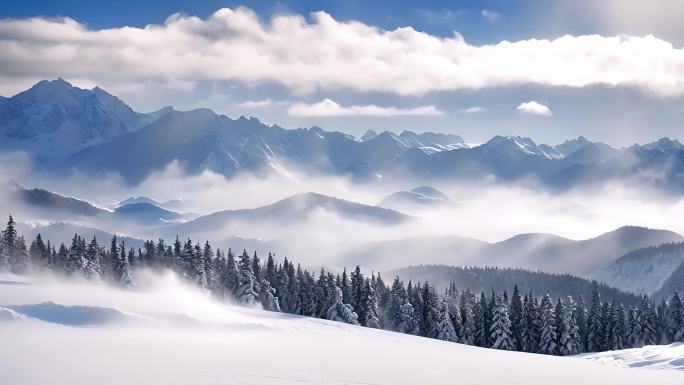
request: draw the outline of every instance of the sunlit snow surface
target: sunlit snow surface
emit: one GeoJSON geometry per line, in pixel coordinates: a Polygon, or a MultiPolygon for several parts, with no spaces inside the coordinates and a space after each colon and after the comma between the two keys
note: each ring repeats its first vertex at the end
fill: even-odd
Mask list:
{"type": "Polygon", "coordinates": [[[581,355],[582,357],[591,360],[602,363],[623,367],[643,368],[652,369],[672,369],[679,370],[684,372],[684,343],[675,343],[667,346],[659,345],[651,345],[636,349],[628,349],[622,350],[588,354],[581,355]]]}
{"type": "MultiPolygon", "coordinates": [[[[184,384],[380,384],[384,385],[421,384],[514,384],[536,385],[559,384],[684,384],[684,370],[644,370],[607,365],[587,359],[555,357],[489,350],[313,319],[266,312],[217,303],[202,291],[182,285],[171,275],[142,277],[142,282],[135,290],[123,291],[86,283],[62,283],[52,280],[33,280],[0,274],[0,381],[3,385],[184,384]]],[[[660,347],[662,354],[682,354],[682,346],[660,347]]],[[[633,364],[638,361],[636,353],[625,352],[633,364]]],[[[676,367],[671,359],[667,367],[676,367]]],[[[645,360],[651,354],[644,350],[645,360]]]]}

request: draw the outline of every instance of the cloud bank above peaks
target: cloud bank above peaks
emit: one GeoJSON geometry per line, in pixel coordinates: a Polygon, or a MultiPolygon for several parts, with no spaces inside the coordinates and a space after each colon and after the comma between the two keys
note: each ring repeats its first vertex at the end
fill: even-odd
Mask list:
{"type": "Polygon", "coordinates": [[[317,103],[311,104],[298,103],[291,106],[288,110],[288,114],[292,116],[309,117],[356,116],[354,115],[384,117],[418,115],[427,116],[443,115],[445,113],[431,105],[405,109],[393,107],[381,107],[373,104],[369,105],[359,105],[343,106],[332,100],[327,98],[322,101],[317,103]]]}
{"type": "Polygon", "coordinates": [[[410,27],[385,30],[357,21],[340,21],[323,12],[314,12],[309,20],[301,15],[277,15],[264,22],[251,9],[240,7],[235,9],[222,8],[206,19],[178,14],[172,15],[161,25],[148,25],[144,28],[126,27],[95,30],[70,18],[49,19],[45,18],[7,19],[0,21],[0,77],[5,85],[0,93],[7,93],[14,84],[24,84],[30,80],[61,76],[132,92],[141,91],[139,83],[184,89],[191,88],[204,81],[233,81],[248,85],[271,83],[279,84],[296,93],[310,93],[319,90],[351,90],[359,92],[384,92],[408,96],[419,96],[430,92],[529,84],[555,86],[580,87],[599,84],[636,87],[663,97],[684,94],[684,50],[675,48],[667,41],[651,36],[563,36],[553,40],[533,39],[477,46],[468,43],[458,34],[445,38],[418,31],[410,27]]]}

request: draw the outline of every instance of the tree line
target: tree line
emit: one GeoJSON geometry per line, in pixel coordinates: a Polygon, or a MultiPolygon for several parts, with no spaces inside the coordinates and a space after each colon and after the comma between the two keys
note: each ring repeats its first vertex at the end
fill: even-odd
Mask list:
{"type": "Polygon", "coordinates": [[[614,300],[602,302],[598,284],[594,281],[589,308],[585,306],[583,297],[560,296],[554,300],[550,295],[536,296],[532,292],[521,294],[516,284],[509,297],[508,291],[475,294],[469,290],[458,290],[453,282],[442,291],[427,282],[406,284],[397,277],[387,286],[380,274],[364,275],[359,266],[349,273],[345,269],[338,275],[321,268],[317,275],[288,260],[277,262],[271,253],[262,261],[255,252],[251,257],[245,249],[240,255],[213,249],[208,241],[201,245],[188,239],[182,242],[177,238],[169,245],[163,240],[145,242],[141,249],[126,248],[125,243],[114,236],[107,247],[102,247],[95,238],[89,241],[75,234],[69,246],[44,241],[39,233],[28,248],[25,239],[17,233],[12,216],[0,237],[0,271],[7,270],[17,274],[45,271],[67,276],[80,276],[88,279],[109,281],[125,287],[135,285],[135,273],[139,268],[170,269],[186,280],[204,288],[218,298],[227,299],[249,306],[260,305],[266,310],[307,316],[488,348],[556,355],[569,355],[675,342],[684,342],[684,306],[676,291],[669,300],[656,304],[644,295],[637,306],[626,306],[614,300]]]}

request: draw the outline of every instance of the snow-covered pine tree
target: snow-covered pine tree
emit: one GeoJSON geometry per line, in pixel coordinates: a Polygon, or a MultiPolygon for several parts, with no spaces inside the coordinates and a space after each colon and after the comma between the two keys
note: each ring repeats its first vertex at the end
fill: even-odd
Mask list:
{"type": "Polygon", "coordinates": [[[642,346],[641,337],[641,328],[639,323],[637,309],[635,308],[630,308],[628,313],[627,320],[626,336],[625,341],[626,346],[630,348],[638,347],[642,346]]]}
{"type": "Polygon", "coordinates": [[[62,242],[60,245],[59,251],[55,259],[55,267],[58,271],[63,272],[64,272],[68,257],[68,250],[65,245],[62,242]]]}
{"type": "Polygon", "coordinates": [[[239,283],[236,292],[236,299],[241,303],[249,305],[253,305],[258,303],[259,294],[259,285],[256,281],[256,279],[253,274],[250,258],[245,249],[239,259],[238,266],[239,283]]]}
{"type": "Polygon", "coordinates": [[[511,298],[510,309],[511,330],[516,351],[523,351],[523,338],[522,338],[524,326],[524,315],[522,299],[517,285],[515,285],[511,298]]]}
{"type": "Polygon", "coordinates": [[[581,351],[581,342],[578,325],[577,325],[575,317],[575,304],[571,296],[568,296],[565,302],[560,301],[561,304],[560,327],[557,331],[559,344],[558,345],[558,354],[562,356],[579,354],[581,351]]]}
{"type": "Polygon", "coordinates": [[[9,260],[11,271],[16,274],[24,274],[28,273],[29,267],[29,260],[27,247],[25,239],[23,236],[19,236],[16,241],[14,251],[11,255],[9,260]]]}
{"type": "Polygon", "coordinates": [[[539,313],[539,309],[536,303],[536,299],[533,298],[532,293],[530,293],[525,297],[526,299],[524,306],[524,318],[523,339],[524,351],[535,353],[539,351],[539,343],[541,331],[541,323],[539,313]]]}
{"type": "Polygon", "coordinates": [[[67,259],[66,263],[65,270],[67,274],[72,274],[81,273],[85,264],[85,244],[79,236],[75,234],[72,240],[72,242],[67,259]]]}
{"type": "Polygon", "coordinates": [[[390,304],[389,304],[387,317],[389,321],[389,325],[392,330],[398,331],[398,325],[400,321],[401,315],[401,306],[403,305],[406,295],[403,284],[397,275],[394,280],[390,290],[390,304]]]}
{"type": "Polygon", "coordinates": [[[483,291],[480,296],[480,300],[474,309],[474,313],[476,322],[476,346],[486,347],[490,346],[490,332],[491,320],[489,308],[489,302],[483,291]]]}
{"type": "Polygon", "coordinates": [[[439,316],[437,323],[436,328],[435,338],[440,340],[452,342],[458,342],[458,335],[457,335],[450,316],[448,299],[447,301],[446,297],[442,302],[440,307],[439,316]]]}
{"type": "Polygon", "coordinates": [[[237,289],[239,282],[239,275],[236,261],[231,249],[229,249],[226,258],[226,266],[222,280],[225,293],[224,295],[228,297],[235,297],[237,289]]]}
{"type": "Polygon", "coordinates": [[[340,287],[342,291],[343,295],[343,302],[346,303],[352,303],[351,296],[351,286],[347,272],[346,268],[344,268],[343,271],[340,284],[340,287]]]}
{"type": "Polygon", "coordinates": [[[511,329],[511,323],[507,303],[503,298],[497,298],[494,309],[492,323],[490,327],[491,338],[493,342],[491,347],[495,349],[512,351],[516,350],[511,329]]]}
{"type": "Polygon", "coordinates": [[[586,310],[584,302],[583,296],[580,295],[577,302],[576,302],[573,310],[574,312],[573,316],[575,320],[577,325],[580,338],[580,352],[586,351],[587,337],[587,327],[586,310]]]}
{"type": "Polygon", "coordinates": [[[255,250],[252,259],[252,267],[253,273],[257,281],[257,282],[261,282],[262,274],[261,269],[262,271],[261,263],[260,259],[257,254],[255,250]]]}
{"type": "MultiPolygon", "coordinates": [[[[359,266],[357,265],[355,269],[351,274],[350,281],[350,303],[353,307],[354,311],[359,317],[359,319],[365,319],[365,315],[363,312],[362,305],[364,286],[364,278],[359,266]]],[[[344,298],[344,292],[343,295],[344,298]]]]}
{"type": "Polygon", "coordinates": [[[196,284],[201,287],[207,287],[207,282],[205,274],[206,270],[202,248],[198,242],[193,248],[192,254],[188,256],[190,264],[190,269],[188,272],[188,278],[192,280],[196,284]]]}
{"type": "Polygon", "coordinates": [[[330,296],[328,300],[329,306],[326,316],[328,320],[347,323],[355,325],[358,325],[358,317],[350,304],[344,304],[342,301],[342,292],[340,288],[334,285],[329,288],[329,294],[330,296]]]}
{"type": "Polygon", "coordinates": [[[269,281],[271,285],[275,285],[276,283],[276,267],[275,260],[272,254],[268,252],[268,254],[265,271],[264,273],[265,275],[265,279],[269,281]]]}
{"type": "Polygon", "coordinates": [[[7,271],[11,270],[11,264],[10,262],[12,259],[16,249],[16,245],[18,236],[15,227],[15,223],[11,214],[9,217],[5,230],[1,232],[0,236],[1,240],[0,245],[0,271],[7,271]]]}
{"type": "Polygon", "coordinates": [[[279,306],[278,299],[275,295],[275,290],[271,287],[270,283],[265,278],[261,280],[259,296],[259,300],[264,310],[277,312],[281,311],[279,306]]]}
{"type": "Polygon", "coordinates": [[[541,303],[540,310],[541,329],[539,353],[552,355],[557,354],[557,339],[556,323],[554,306],[551,301],[549,294],[547,293],[543,298],[541,303]]]}
{"type": "Polygon", "coordinates": [[[283,264],[277,268],[276,275],[276,282],[275,284],[276,294],[279,299],[281,310],[288,312],[292,311],[291,310],[290,302],[291,298],[289,291],[290,287],[290,277],[288,273],[289,265],[288,259],[285,257],[283,264]]]}
{"type": "Polygon", "coordinates": [[[612,350],[623,350],[626,346],[625,340],[626,330],[627,332],[626,318],[627,318],[625,309],[622,304],[613,305],[613,309],[611,313],[610,328],[611,329],[609,334],[611,339],[609,349],[612,350]]]}
{"type": "Polygon", "coordinates": [[[362,313],[364,318],[360,319],[361,325],[372,328],[380,329],[381,327],[378,312],[377,299],[375,290],[369,278],[366,278],[365,281],[361,305],[362,313]]]}
{"type": "Polygon", "coordinates": [[[126,287],[133,286],[133,273],[129,258],[126,254],[125,244],[122,242],[120,246],[120,252],[118,260],[119,262],[118,273],[119,271],[118,281],[121,286],[126,287]]]}
{"type": "Polygon", "coordinates": [[[587,323],[587,351],[592,352],[599,352],[603,350],[604,338],[604,328],[602,312],[602,306],[598,289],[598,285],[596,281],[593,282],[591,305],[588,316],[587,323]]]}
{"type": "Polygon", "coordinates": [[[448,306],[449,316],[453,325],[457,338],[456,342],[461,342],[463,334],[463,325],[461,315],[461,311],[459,307],[460,297],[459,293],[454,283],[451,283],[446,293],[445,298],[447,301],[448,306]]]}
{"type": "Polygon", "coordinates": [[[461,341],[465,344],[470,345],[474,345],[477,331],[476,322],[473,310],[474,304],[473,299],[475,298],[471,295],[465,295],[464,293],[465,297],[463,302],[462,321],[463,326],[462,329],[463,333],[461,337],[461,341]]]}
{"type": "Polygon", "coordinates": [[[657,333],[656,316],[651,305],[651,303],[646,295],[644,295],[640,304],[637,316],[640,328],[640,340],[645,345],[653,345],[657,343],[657,333]]]}
{"type": "Polygon", "coordinates": [[[299,300],[301,309],[300,313],[292,313],[314,317],[316,314],[318,304],[316,300],[316,283],[315,279],[308,271],[304,271],[301,275],[300,282],[299,300]]]}
{"type": "Polygon", "coordinates": [[[327,314],[327,311],[330,307],[328,302],[330,297],[329,290],[328,276],[327,275],[323,268],[321,268],[318,278],[314,286],[314,299],[316,303],[316,317],[321,318],[325,318],[327,314]]]}
{"type": "Polygon", "coordinates": [[[673,342],[684,342],[684,307],[677,291],[675,291],[670,301],[668,315],[668,319],[667,326],[673,342]]]}
{"type": "Polygon", "coordinates": [[[204,271],[204,276],[205,282],[204,287],[213,290],[213,286],[215,281],[215,273],[214,269],[215,265],[214,260],[214,253],[210,244],[207,240],[202,251],[202,255],[204,271]]]}
{"type": "Polygon", "coordinates": [[[35,240],[31,244],[29,250],[29,259],[31,264],[35,269],[44,270],[50,268],[49,263],[49,253],[40,233],[38,233],[35,240]]]}
{"type": "Polygon", "coordinates": [[[88,245],[86,249],[85,256],[85,265],[83,268],[83,272],[86,278],[91,279],[100,279],[102,275],[101,268],[100,258],[102,251],[95,237],[94,236],[92,240],[88,245]]]}
{"type": "Polygon", "coordinates": [[[439,319],[440,308],[439,299],[433,288],[429,284],[428,282],[425,282],[421,289],[422,307],[422,317],[420,326],[422,335],[431,338],[436,338],[437,326],[439,319]]]}

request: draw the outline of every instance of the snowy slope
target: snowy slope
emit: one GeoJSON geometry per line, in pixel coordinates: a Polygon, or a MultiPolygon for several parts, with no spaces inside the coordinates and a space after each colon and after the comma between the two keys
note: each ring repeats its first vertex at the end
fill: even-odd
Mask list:
{"type": "Polygon", "coordinates": [[[0,307],[18,309],[13,312],[0,310],[0,314],[15,314],[10,317],[0,317],[2,383],[6,385],[50,384],[54,385],[127,384],[260,384],[358,384],[401,385],[436,384],[529,385],[566,384],[581,385],[594,383],[627,385],[648,384],[672,385],[684,383],[684,373],[673,370],[656,371],[617,367],[571,357],[556,357],[490,350],[319,320],[242,308],[215,302],[205,294],[180,284],[172,276],[150,277],[135,291],[122,291],[83,283],[29,282],[17,285],[17,277],[0,274],[0,307]],[[23,314],[21,305],[48,303],[63,316],[53,316],[50,322],[23,314]],[[62,322],[69,317],[92,318],[98,320],[83,327],[62,322]]]}
{"type": "Polygon", "coordinates": [[[580,357],[593,361],[620,367],[655,369],[672,369],[684,371],[684,343],[675,343],[670,345],[651,345],[640,348],[606,352],[585,354],[580,357]]]}

